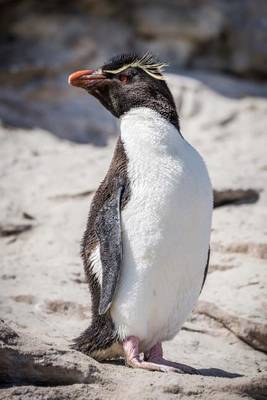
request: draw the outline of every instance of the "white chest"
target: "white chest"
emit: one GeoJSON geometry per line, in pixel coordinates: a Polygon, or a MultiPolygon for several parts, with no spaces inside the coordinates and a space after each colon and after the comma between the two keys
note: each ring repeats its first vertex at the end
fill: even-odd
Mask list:
{"type": "Polygon", "coordinates": [[[121,123],[121,136],[128,159],[128,175],[130,183],[130,200],[122,212],[123,262],[120,283],[111,311],[112,317],[119,332],[122,337],[134,334],[140,337],[146,347],[158,340],[168,339],[177,332],[194,305],[199,293],[206,263],[210,235],[212,204],[212,191],[206,168],[199,154],[182,138],[174,127],[154,111],[146,108],[139,108],[131,111],[124,116],[121,123]]]}

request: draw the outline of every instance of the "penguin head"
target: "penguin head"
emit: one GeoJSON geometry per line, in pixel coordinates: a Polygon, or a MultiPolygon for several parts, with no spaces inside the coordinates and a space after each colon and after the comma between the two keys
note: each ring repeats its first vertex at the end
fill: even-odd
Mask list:
{"type": "Polygon", "coordinates": [[[166,64],[156,62],[150,54],[146,53],[143,57],[139,57],[135,54],[124,54],[113,58],[97,70],[84,70],[75,72],[69,76],[69,84],[85,89],[90,94],[97,98],[114,116],[118,118],[131,109],[138,107],[149,107],[162,113],[173,114],[173,123],[178,126],[178,119],[173,98],[162,74],[163,69],[166,64]]]}

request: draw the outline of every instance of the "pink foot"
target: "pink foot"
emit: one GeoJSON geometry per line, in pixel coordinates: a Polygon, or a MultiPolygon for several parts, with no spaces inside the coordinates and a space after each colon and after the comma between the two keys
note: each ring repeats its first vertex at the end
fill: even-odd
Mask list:
{"type": "Polygon", "coordinates": [[[194,374],[198,374],[198,372],[192,368],[185,365],[172,362],[165,360],[162,356],[162,348],[161,343],[154,346],[149,352],[145,354],[145,358],[143,361],[140,357],[139,344],[139,339],[134,336],[130,336],[123,341],[123,347],[125,354],[126,365],[135,368],[139,368],[148,370],[152,371],[185,373],[194,374]]]}
{"type": "Polygon", "coordinates": [[[166,372],[165,368],[162,369],[161,366],[155,363],[145,361],[140,358],[139,345],[139,340],[138,338],[134,336],[129,336],[131,337],[126,338],[123,343],[123,347],[125,354],[125,359],[126,365],[130,366],[128,367],[139,368],[144,369],[152,371],[157,371],[166,372]]]}
{"type": "Polygon", "coordinates": [[[184,364],[174,362],[167,360],[163,358],[163,352],[162,345],[161,343],[157,343],[156,345],[151,348],[149,352],[145,353],[145,355],[144,359],[148,361],[149,362],[155,363],[161,366],[162,367],[163,366],[169,370],[177,373],[194,374],[199,374],[199,372],[195,369],[191,367],[184,364]]]}

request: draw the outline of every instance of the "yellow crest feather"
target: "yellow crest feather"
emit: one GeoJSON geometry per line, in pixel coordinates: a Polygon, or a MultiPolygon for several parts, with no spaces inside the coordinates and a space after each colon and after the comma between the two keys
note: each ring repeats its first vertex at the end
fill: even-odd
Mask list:
{"type": "Polygon", "coordinates": [[[136,58],[130,63],[124,65],[119,68],[112,70],[103,69],[103,72],[111,73],[112,74],[116,74],[121,72],[129,68],[130,67],[140,68],[141,69],[149,75],[156,79],[161,80],[165,80],[165,79],[161,74],[168,65],[169,64],[163,63],[157,63],[153,62],[153,57],[148,51],[144,56],[140,58],[136,58]]]}

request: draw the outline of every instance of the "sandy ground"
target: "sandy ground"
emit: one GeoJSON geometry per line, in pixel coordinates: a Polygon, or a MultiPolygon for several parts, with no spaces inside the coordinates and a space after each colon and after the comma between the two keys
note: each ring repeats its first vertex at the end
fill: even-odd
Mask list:
{"type": "Polygon", "coordinates": [[[90,299],[79,255],[80,241],[85,227],[90,201],[109,164],[116,138],[110,134],[107,147],[90,144],[78,144],[58,137],[37,127],[29,129],[18,129],[2,126],[0,132],[0,161],[1,165],[0,196],[0,249],[1,253],[0,280],[0,318],[5,321],[0,327],[0,381],[4,385],[0,391],[0,399],[7,399],[144,399],[263,399],[267,398],[267,313],[266,291],[267,227],[267,163],[266,158],[267,86],[247,83],[223,77],[198,73],[191,77],[170,75],[168,79],[180,113],[183,136],[200,151],[207,163],[214,188],[220,190],[254,189],[260,198],[218,208],[214,212],[211,245],[211,260],[208,278],[198,304],[179,334],[164,346],[168,358],[199,368],[200,376],[154,373],[128,369],[121,362],[100,364],[68,348],[72,339],[88,326],[90,315],[90,299]]]}

